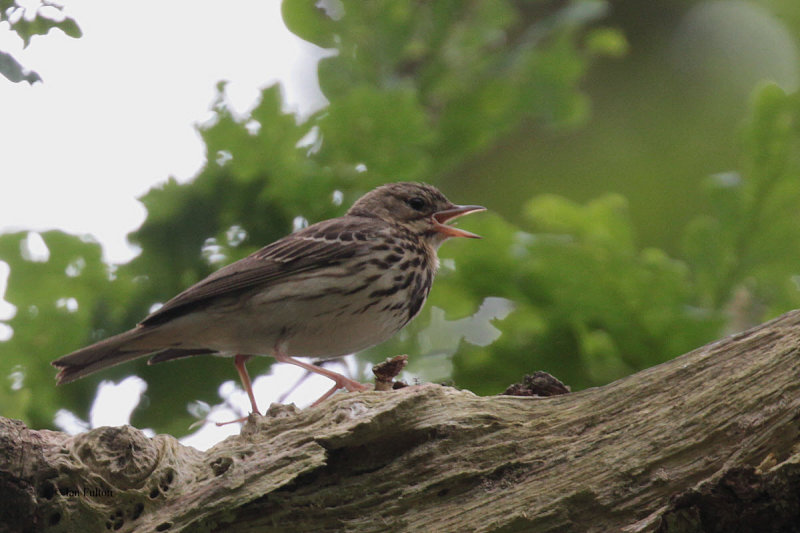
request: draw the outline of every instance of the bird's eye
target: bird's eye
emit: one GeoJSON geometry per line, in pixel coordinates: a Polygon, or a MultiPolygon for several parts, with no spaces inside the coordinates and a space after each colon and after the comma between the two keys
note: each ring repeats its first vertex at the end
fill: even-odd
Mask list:
{"type": "Polygon", "coordinates": [[[407,203],[411,208],[415,210],[420,211],[425,207],[425,200],[419,197],[413,197],[409,199],[408,198],[407,203]]]}

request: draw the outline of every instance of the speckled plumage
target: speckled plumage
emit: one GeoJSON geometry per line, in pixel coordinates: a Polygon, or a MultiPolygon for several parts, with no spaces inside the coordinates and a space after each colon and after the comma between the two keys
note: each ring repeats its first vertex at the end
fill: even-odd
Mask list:
{"type": "MultiPolygon", "coordinates": [[[[149,363],[202,354],[233,355],[246,389],[250,387],[244,364],[251,355],[273,355],[276,359],[308,368],[307,364],[292,359],[295,355],[329,359],[364,349],[391,337],[418,314],[430,290],[438,266],[437,249],[447,237],[477,237],[472,234],[443,224],[450,218],[484,209],[478,206],[454,206],[433,186],[413,183],[393,183],[378,188],[361,197],[343,217],[317,223],[281,239],[239,261],[222,268],[165,303],[133,329],[60,358],[52,363],[59,368],[58,383],[70,382],[100,369],[150,354],[149,363]]],[[[310,367],[337,382],[335,388],[362,389],[361,385],[328,370],[310,367]]]]}

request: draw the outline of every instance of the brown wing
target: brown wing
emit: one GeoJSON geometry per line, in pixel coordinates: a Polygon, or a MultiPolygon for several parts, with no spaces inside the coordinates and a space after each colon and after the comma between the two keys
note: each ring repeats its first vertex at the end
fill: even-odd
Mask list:
{"type": "Polygon", "coordinates": [[[209,304],[215,298],[232,296],[256,287],[265,287],[294,275],[338,264],[345,260],[367,254],[372,240],[381,228],[381,221],[364,220],[360,217],[344,217],[318,223],[274,242],[249,256],[222,268],[174,297],[142,321],[140,325],[156,325],[209,304]]]}

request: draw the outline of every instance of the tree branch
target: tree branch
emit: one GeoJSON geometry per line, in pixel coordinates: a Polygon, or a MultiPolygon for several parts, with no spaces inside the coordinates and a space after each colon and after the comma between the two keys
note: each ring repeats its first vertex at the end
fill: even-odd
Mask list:
{"type": "Polygon", "coordinates": [[[22,423],[0,418],[0,523],[10,530],[166,531],[227,530],[234,523],[237,531],[433,531],[574,532],[597,531],[777,531],[800,520],[800,452],[800,310],[706,346],[674,360],[600,388],[547,398],[502,396],[486,397],[431,384],[392,391],[337,395],[321,407],[299,411],[292,406],[272,406],[265,417],[251,417],[241,432],[203,453],[180,445],[172,436],[160,435],[150,439],[131,427],[101,428],[73,437],[58,432],[29,430],[22,423]]]}

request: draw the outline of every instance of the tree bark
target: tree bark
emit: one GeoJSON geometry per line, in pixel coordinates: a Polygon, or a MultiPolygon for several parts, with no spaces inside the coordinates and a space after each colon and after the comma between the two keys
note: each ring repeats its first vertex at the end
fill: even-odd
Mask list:
{"type": "Polygon", "coordinates": [[[10,531],[200,531],[319,532],[323,531],[460,532],[557,532],[798,531],[800,519],[800,311],[794,311],[768,323],[708,345],[676,359],[599,388],[548,398],[500,396],[486,397],[432,384],[385,392],[339,394],[320,407],[299,411],[292,406],[272,406],[264,417],[251,417],[240,433],[203,452],[182,446],[171,435],[148,438],[132,427],[99,428],[77,436],[28,429],[18,421],[0,419],[0,527],[10,531]]]}

